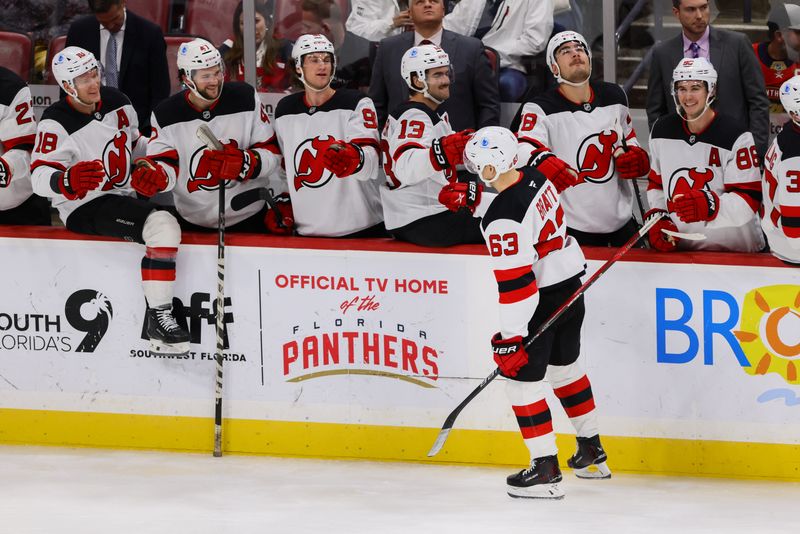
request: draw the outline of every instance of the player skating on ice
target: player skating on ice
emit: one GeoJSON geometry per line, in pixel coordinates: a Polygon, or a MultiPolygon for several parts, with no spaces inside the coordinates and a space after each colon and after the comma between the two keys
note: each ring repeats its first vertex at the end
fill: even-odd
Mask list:
{"type": "Polygon", "coordinates": [[[706,58],[686,58],[681,60],[673,71],[672,92],[677,111],[661,118],[654,124],[650,140],[652,169],[649,176],[648,199],[651,209],[648,215],[660,210],[668,212],[669,218],[662,218],[649,232],[649,240],[655,249],[665,251],[678,249],[758,252],[764,248],[764,239],[759,225],[758,214],[761,204],[760,164],[752,134],[737,126],[732,118],[712,108],[717,89],[717,72],[706,58]],[[662,229],[706,236],[703,240],[673,239],[664,233],[662,229]]]}
{"type": "Polygon", "coordinates": [[[280,160],[272,126],[255,89],[242,82],[223,83],[224,76],[222,59],[218,51],[206,40],[198,38],[180,45],[177,57],[177,64],[185,89],[162,102],[154,109],[151,122],[153,129],[147,148],[148,159],[154,170],[148,191],[139,191],[147,196],[172,188],[175,206],[183,227],[198,230],[218,228],[219,188],[223,183],[226,189],[226,231],[264,232],[265,223],[274,222],[274,217],[265,218],[267,208],[263,199],[248,204],[240,210],[231,210],[231,204],[238,195],[267,186],[266,177],[278,167],[280,160]],[[197,136],[198,126],[206,124],[223,145],[223,150],[210,150],[197,136]]]}
{"type": "Polygon", "coordinates": [[[526,166],[517,169],[517,139],[511,131],[500,127],[487,127],[476,132],[465,148],[465,166],[499,191],[487,206],[481,224],[498,286],[501,330],[491,340],[495,360],[503,376],[507,377],[506,391],[531,458],[530,467],[507,477],[507,492],[513,497],[558,499],[565,495],[558,483],[562,480],[550,411],[545,396],[545,375],[577,432],[577,451],[567,462],[580,478],[607,478],[611,475],[599,437],[599,428],[590,382],[578,361],[584,305],[582,296],[549,328],[526,349],[525,341],[545,320],[581,286],[580,276],[584,273],[585,260],[578,242],[566,233],[565,214],[555,186],[534,168],[526,166]]]}
{"type": "Polygon", "coordinates": [[[781,103],[791,119],[773,141],[765,157],[765,167],[763,183],[764,213],[760,224],[766,236],[772,254],[785,261],[795,264],[800,264],[800,76],[796,76],[783,83],[779,91],[781,103]]]}
{"type": "Polygon", "coordinates": [[[145,164],[130,172],[134,155],[142,152],[146,139],[140,137],[136,112],[127,97],[116,89],[102,86],[98,63],[91,53],[79,47],[67,47],[52,59],[52,73],[67,96],[46,109],[38,126],[35,147],[32,157],[32,180],[34,193],[51,199],[67,229],[82,234],[110,236],[144,244],[146,248],[141,264],[141,275],[147,306],[147,330],[153,354],[184,355],[189,349],[189,333],[178,325],[171,313],[177,251],[181,238],[180,228],[174,217],[155,204],[135,198],[133,190],[142,190],[153,180],[150,168],[145,164]]]}

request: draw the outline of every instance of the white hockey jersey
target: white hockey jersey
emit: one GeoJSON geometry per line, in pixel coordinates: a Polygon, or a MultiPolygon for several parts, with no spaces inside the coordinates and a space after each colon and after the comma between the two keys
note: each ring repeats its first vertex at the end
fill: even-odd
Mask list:
{"type": "Polygon", "coordinates": [[[522,167],[520,180],[492,198],[481,222],[481,227],[490,256],[499,291],[501,335],[505,339],[518,335],[529,336],[528,325],[538,305],[538,289],[558,284],[583,272],[585,268],[585,260],[581,248],[573,237],[567,235],[563,209],[554,185],[538,171],[530,167],[522,167]]]}
{"type": "Polygon", "coordinates": [[[455,178],[455,168],[436,170],[430,155],[430,149],[435,139],[454,133],[449,123],[446,112],[441,116],[422,103],[407,101],[396,108],[389,116],[384,128],[382,146],[386,182],[381,188],[381,197],[387,229],[395,229],[403,227],[422,218],[443,212],[448,209],[437,200],[442,188],[455,178]]]}
{"type": "Polygon", "coordinates": [[[32,104],[30,91],[25,82],[10,70],[0,66],[0,157],[10,166],[11,176],[0,175],[0,210],[10,210],[20,205],[33,194],[30,178],[30,153],[33,147],[36,125],[32,104]]]}
{"type": "Polygon", "coordinates": [[[146,138],[139,134],[137,114],[126,96],[115,88],[100,87],[101,100],[92,114],[85,114],[72,107],[66,97],[45,109],[38,125],[31,166],[33,191],[38,195],[52,198],[52,205],[57,208],[60,218],[65,225],[70,214],[78,207],[104,194],[135,195],[129,184],[131,164],[134,158],[143,155],[146,138]],[[76,163],[90,160],[101,160],[106,174],[105,179],[98,188],[89,192],[83,199],[67,200],[59,191],[58,180],[63,172],[76,163]]]}
{"type": "Polygon", "coordinates": [[[508,67],[525,72],[522,62],[522,57],[535,55],[545,50],[553,29],[553,0],[503,0],[497,10],[495,17],[489,30],[482,38],[483,43],[497,51],[500,57],[500,68],[508,67]]]}
{"type": "MultiPolygon", "coordinates": [[[[619,229],[631,220],[634,199],[632,182],[618,178],[613,154],[622,144],[622,135],[629,146],[638,146],[630,118],[626,94],[616,85],[604,82],[592,82],[590,86],[593,93],[588,103],[576,103],[569,100],[556,88],[548,91],[523,105],[517,134],[523,148],[525,139],[532,139],[550,148],[554,154],[578,171],[581,182],[560,194],[566,214],[567,226],[578,231],[593,233],[610,233],[619,229]]],[[[520,164],[527,164],[528,158],[521,154],[520,164]]]]}
{"type": "Polygon", "coordinates": [[[800,128],[790,121],[775,138],[765,156],[765,169],[762,183],[764,212],[761,221],[761,226],[766,235],[772,254],[785,261],[800,264],[800,128]]]}
{"type": "Polygon", "coordinates": [[[681,233],[703,233],[707,239],[700,241],[679,240],[679,249],[757,252],[764,248],[764,238],[759,226],[757,214],[761,203],[761,187],[759,162],[752,134],[739,128],[730,118],[718,113],[709,126],[699,134],[689,132],[685,121],[674,113],[660,119],[654,124],[650,139],[651,170],[647,194],[650,207],[668,210],[668,201],[678,194],[692,189],[712,191],[719,196],[718,212],[714,219],[706,222],[684,223],[673,213],[669,214],[681,233]]]}
{"type": "Polygon", "coordinates": [[[275,111],[275,127],[280,148],[283,155],[288,189],[291,198],[297,232],[304,236],[338,237],[352,234],[379,224],[383,219],[379,198],[380,170],[379,137],[376,112],[372,100],[359,91],[339,88],[330,99],[319,107],[310,107],[306,104],[303,92],[291,94],[280,100],[275,111]],[[352,175],[340,179],[324,166],[322,155],[333,140],[344,140],[358,145],[363,150],[364,160],[360,168],[352,175]]]}
{"type": "Polygon", "coordinates": [[[168,189],[172,189],[175,208],[182,217],[193,224],[214,229],[218,223],[219,180],[213,176],[201,161],[202,153],[208,148],[197,136],[198,127],[205,123],[222,143],[235,142],[239,149],[252,149],[260,155],[261,166],[256,176],[246,181],[226,180],[226,224],[233,225],[259,212],[264,207],[264,201],[258,201],[238,211],[231,210],[231,202],[234,197],[246,191],[267,186],[266,177],[280,164],[273,127],[254,88],[242,82],[226,82],[219,98],[208,110],[197,109],[188,99],[189,90],[177,93],[160,103],[153,111],[151,120],[152,132],[147,147],[147,155],[165,169],[169,178],[168,189]]]}

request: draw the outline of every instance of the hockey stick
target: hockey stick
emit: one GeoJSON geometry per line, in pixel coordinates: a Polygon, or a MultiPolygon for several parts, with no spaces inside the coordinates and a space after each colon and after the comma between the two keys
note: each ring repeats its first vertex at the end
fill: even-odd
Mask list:
{"type": "MultiPolygon", "coordinates": [[[[222,456],[222,400],[223,378],[223,354],[224,344],[223,340],[224,326],[224,290],[225,258],[224,254],[225,240],[225,182],[220,180],[219,189],[218,230],[218,250],[217,269],[218,281],[217,288],[216,331],[216,355],[215,410],[214,445],[213,454],[216,458],[222,456]]],[[[213,150],[223,150],[223,146],[206,124],[201,124],[198,128],[196,133],[198,138],[209,148],[213,150]]]]}
{"type": "Polygon", "coordinates": [[[664,229],[660,230],[668,236],[680,239],[691,241],[702,241],[706,239],[705,235],[701,233],[685,233],[664,229]]]}
{"type": "MultiPolygon", "coordinates": [[[[583,294],[592,285],[615,263],[635,245],[665,214],[658,213],[653,216],[605,263],[593,274],[563,303],[558,307],[544,323],[539,326],[534,334],[525,343],[525,348],[527,348],[560,318],[583,294]]],[[[429,457],[435,456],[443,447],[445,443],[457,417],[464,408],[500,374],[500,369],[496,368],[448,415],[433,445],[427,455],[429,457]]]]}
{"type": "MultiPolygon", "coordinates": [[[[637,204],[642,222],[644,222],[644,212],[642,200],[640,195],[640,191],[638,183],[638,178],[631,180],[633,183],[634,192],[637,200],[637,204]]],[[[628,151],[628,146],[627,141],[624,134],[624,130],[620,127],[619,132],[620,137],[622,146],[624,151],[628,151]]],[[[619,124],[619,119],[615,119],[615,132],[619,124]]]]}
{"type": "Polygon", "coordinates": [[[288,228],[284,221],[283,215],[278,207],[276,202],[269,192],[268,188],[258,188],[245,191],[236,196],[231,199],[231,203],[233,211],[239,211],[252,204],[259,201],[264,200],[273,212],[277,224],[279,228],[288,228]]]}

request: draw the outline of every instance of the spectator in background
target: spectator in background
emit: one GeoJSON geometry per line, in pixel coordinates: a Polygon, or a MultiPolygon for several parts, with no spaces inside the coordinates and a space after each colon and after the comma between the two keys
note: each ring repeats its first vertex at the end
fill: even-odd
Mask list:
{"type": "Polygon", "coordinates": [[[764,81],[747,37],[740,33],[709,27],[710,12],[708,0],[673,0],[673,13],[681,25],[682,31],[678,36],[654,45],[648,85],[647,106],[648,123],[651,128],[657,119],[676,110],[671,97],[670,81],[673,68],[684,57],[692,58],[701,57],[709,59],[718,73],[720,90],[716,98],[719,107],[729,114],[740,129],[752,132],[759,154],[763,155],[767,148],[769,124],[769,101],[766,96],[764,81]]]}
{"type": "MultiPolygon", "coordinates": [[[[353,33],[370,41],[379,41],[385,38],[406,31],[413,31],[413,23],[410,13],[408,0],[352,0],[351,12],[346,23],[347,29],[353,33]]],[[[472,36],[477,30],[487,3],[497,0],[460,0],[449,14],[445,15],[443,25],[445,29],[467,36],[472,36]]]]}
{"type": "Polygon", "coordinates": [[[140,132],[147,137],[150,133],[150,114],[156,105],[170,95],[170,77],[166,55],[166,46],[161,28],[157,25],[126,9],[125,0],[86,0],[93,15],[77,19],[71,24],[67,35],[66,46],[77,46],[92,52],[102,65],[105,86],[117,88],[129,98],[137,114],[140,132]]]}
{"type": "Polygon", "coordinates": [[[525,92],[527,85],[525,70],[521,62],[523,57],[535,55],[544,50],[553,30],[553,0],[504,0],[500,5],[491,27],[482,38],[483,44],[494,49],[500,55],[499,85],[500,97],[503,102],[516,102],[525,92]]]}
{"type": "Polygon", "coordinates": [[[778,5],[773,6],[768,16],[768,41],[752,44],[763,75],[770,104],[770,111],[774,113],[784,113],[779,97],[779,89],[782,83],[793,76],[797,70],[796,64],[800,47],[800,6],[793,4],[778,5]]]}
{"type": "MultiPolygon", "coordinates": [[[[255,30],[257,85],[256,89],[260,92],[282,92],[289,88],[291,81],[290,59],[291,55],[291,44],[287,41],[274,38],[273,33],[274,28],[273,21],[274,4],[273,0],[256,0],[254,4],[255,10],[255,30]]],[[[243,3],[239,2],[234,12],[232,26],[234,39],[225,41],[219,49],[225,63],[225,74],[226,80],[244,81],[244,37],[243,3]]]]}
{"type": "Polygon", "coordinates": [[[493,72],[484,51],[483,43],[478,39],[457,34],[443,28],[444,5],[442,0],[412,0],[410,11],[415,30],[383,39],[379,45],[373,67],[369,93],[375,104],[381,128],[386,121],[388,113],[408,98],[408,89],[401,76],[400,66],[403,55],[410,48],[424,44],[433,44],[443,49],[448,55],[454,74],[448,100],[440,106],[439,111],[448,113],[453,129],[457,131],[499,124],[500,114],[500,102],[497,78],[493,72]]]}

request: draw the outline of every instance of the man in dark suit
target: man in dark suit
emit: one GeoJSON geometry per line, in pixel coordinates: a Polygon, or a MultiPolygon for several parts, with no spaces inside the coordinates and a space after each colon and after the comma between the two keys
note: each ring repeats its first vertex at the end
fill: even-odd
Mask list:
{"type": "Polygon", "coordinates": [[[166,46],[161,27],[125,9],[125,0],[86,0],[94,16],[86,16],[74,21],[68,31],[66,46],[78,46],[92,52],[102,65],[104,74],[104,85],[115,87],[127,95],[137,112],[140,130],[143,135],[150,136],[150,115],[153,108],[170,94],[170,81],[166,53],[166,46]]]}
{"type": "Polygon", "coordinates": [[[380,126],[384,124],[390,111],[408,99],[408,89],[402,78],[400,66],[403,54],[409,49],[420,44],[435,44],[447,52],[454,72],[450,97],[439,109],[443,112],[447,111],[453,130],[474,129],[500,124],[500,100],[497,76],[491,69],[481,41],[472,37],[466,37],[443,29],[444,5],[443,0],[412,0],[409,9],[414,26],[414,30],[384,39],[380,42],[373,67],[369,93],[376,107],[380,126]]]}
{"type": "Polygon", "coordinates": [[[741,126],[752,133],[759,153],[762,157],[767,150],[769,123],[769,102],[766,96],[764,81],[757,61],[748,38],[740,33],[709,27],[710,12],[708,0],[673,0],[673,12],[683,28],[678,36],[654,45],[648,85],[647,106],[648,123],[651,128],[656,119],[676,111],[670,87],[673,71],[683,57],[704,57],[710,60],[718,73],[718,93],[715,108],[736,119],[741,126]]]}

